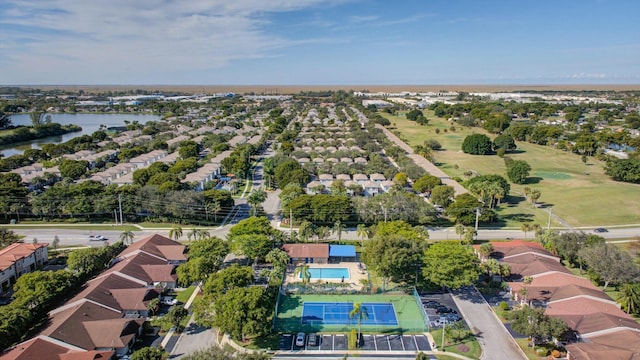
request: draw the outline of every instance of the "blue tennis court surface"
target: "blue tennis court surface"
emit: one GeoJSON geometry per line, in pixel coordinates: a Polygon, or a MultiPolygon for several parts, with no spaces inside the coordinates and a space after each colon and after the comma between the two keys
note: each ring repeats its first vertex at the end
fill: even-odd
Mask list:
{"type": "MultiPolygon", "coordinates": [[[[328,325],[357,324],[357,315],[352,318],[349,315],[353,308],[353,302],[305,302],[303,305],[302,324],[326,324],[328,325]]],[[[362,303],[361,307],[367,315],[362,318],[361,325],[382,325],[397,326],[398,324],[396,313],[392,303],[362,303]]]]}

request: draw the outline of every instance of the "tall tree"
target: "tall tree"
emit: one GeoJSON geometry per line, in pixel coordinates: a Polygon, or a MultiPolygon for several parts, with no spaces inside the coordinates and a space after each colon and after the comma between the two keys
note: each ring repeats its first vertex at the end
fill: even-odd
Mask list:
{"type": "Polygon", "coordinates": [[[175,241],[179,241],[183,234],[183,230],[181,226],[177,225],[173,225],[169,231],[169,238],[173,239],[175,241]]]}
{"type": "Polygon", "coordinates": [[[603,280],[605,291],[609,284],[620,284],[630,282],[636,279],[640,275],[640,271],[629,254],[621,250],[616,246],[612,244],[599,244],[582,248],[578,252],[578,258],[584,263],[603,280]]]}
{"type": "Polygon", "coordinates": [[[337,221],[335,222],[332,230],[333,233],[337,234],[339,244],[340,242],[341,244],[342,232],[346,230],[346,224],[345,224],[339,220],[335,220],[337,221]]]}
{"type": "Polygon", "coordinates": [[[254,189],[247,198],[247,201],[251,207],[251,211],[253,213],[250,215],[256,215],[257,209],[259,205],[260,205],[266,200],[267,196],[266,192],[262,189],[254,189]]]}
{"type": "Polygon", "coordinates": [[[128,245],[132,243],[135,235],[134,235],[133,231],[127,230],[120,233],[120,242],[121,240],[123,244],[128,245]]]}
{"type": "Polygon", "coordinates": [[[560,338],[568,329],[566,325],[561,319],[548,317],[544,313],[544,309],[540,308],[533,308],[525,305],[522,309],[513,311],[509,313],[509,318],[511,321],[511,326],[516,332],[527,335],[531,338],[534,346],[537,338],[547,339],[552,337],[556,338],[560,338]]]}
{"type": "Polygon", "coordinates": [[[628,284],[624,284],[621,288],[617,298],[616,299],[621,305],[624,310],[629,314],[640,314],[640,283],[630,283],[628,284]]]}
{"type": "Polygon", "coordinates": [[[367,236],[368,238],[368,233],[367,228],[365,224],[358,224],[356,228],[356,233],[357,237],[361,238],[362,244],[363,248],[364,246],[364,240],[367,236]]]}
{"type": "Polygon", "coordinates": [[[353,303],[353,307],[349,314],[350,319],[356,318],[357,319],[358,329],[358,337],[357,335],[358,340],[358,344],[360,343],[361,335],[362,334],[361,330],[361,326],[362,320],[366,320],[369,316],[368,311],[366,307],[363,307],[361,302],[355,302],[357,303],[353,303]]]}
{"type": "Polygon", "coordinates": [[[478,279],[479,273],[478,258],[471,249],[461,244],[457,241],[442,241],[430,246],[424,253],[424,261],[423,274],[426,279],[439,286],[454,289],[473,284],[478,279]]]}
{"type": "Polygon", "coordinates": [[[311,274],[309,270],[309,266],[307,264],[303,264],[298,266],[294,269],[294,277],[296,277],[300,276],[301,279],[303,284],[305,284],[309,283],[311,276],[311,274]]]}

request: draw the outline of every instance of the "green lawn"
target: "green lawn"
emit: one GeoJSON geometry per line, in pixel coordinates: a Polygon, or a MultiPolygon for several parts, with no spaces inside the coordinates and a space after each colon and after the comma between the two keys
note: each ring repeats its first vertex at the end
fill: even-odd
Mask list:
{"type": "Polygon", "coordinates": [[[196,286],[192,286],[180,291],[176,291],[176,299],[181,303],[186,303],[189,299],[196,288],[196,286]]]}
{"type": "MultiPolygon", "coordinates": [[[[478,342],[474,336],[470,336],[460,341],[455,342],[448,337],[445,338],[444,347],[444,351],[459,354],[467,357],[475,359],[479,359],[482,353],[482,350],[478,342]],[[465,345],[468,349],[468,351],[461,351],[466,350],[465,345]]],[[[437,346],[438,350],[442,350],[442,329],[435,329],[429,333],[431,333],[437,346]]],[[[437,357],[440,359],[440,356],[437,357]]]]}
{"type": "MultiPolygon", "coordinates": [[[[532,221],[546,226],[548,215],[546,211],[536,208],[524,201],[522,194],[525,186],[541,190],[540,204],[553,207],[553,212],[573,226],[586,226],[636,224],[640,223],[640,207],[636,206],[640,201],[640,185],[616,182],[604,174],[604,163],[589,157],[588,165],[583,164],[580,156],[548,147],[517,141],[518,150],[507,155],[514,159],[527,161],[532,168],[528,183],[524,185],[512,184],[511,205],[501,207],[499,214],[506,218],[506,226],[519,226],[523,220],[532,221]]],[[[392,131],[398,130],[403,138],[412,146],[421,144],[428,139],[435,139],[442,144],[443,150],[436,152],[434,156],[439,167],[450,176],[465,178],[464,173],[470,171],[479,174],[499,174],[507,177],[503,160],[495,155],[481,156],[465,154],[460,150],[463,139],[473,133],[486,133],[482,128],[465,128],[437,117],[427,110],[426,115],[429,120],[428,126],[421,126],[402,117],[382,114],[392,122],[392,131]],[[435,128],[440,128],[440,133],[436,135],[435,128]],[[450,129],[451,125],[455,126],[455,132],[450,129]]],[[[488,134],[492,139],[497,135],[488,134]]]]}

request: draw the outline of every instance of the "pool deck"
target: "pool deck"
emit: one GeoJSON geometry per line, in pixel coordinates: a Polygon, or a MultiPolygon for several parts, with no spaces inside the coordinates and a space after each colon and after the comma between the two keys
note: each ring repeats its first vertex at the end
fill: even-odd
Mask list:
{"type": "MultiPolygon", "coordinates": [[[[355,290],[361,290],[363,286],[360,280],[364,279],[368,280],[368,274],[367,270],[363,270],[366,266],[362,264],[363,269],[359,268],[359,262],[339,262],[341,263],[321,264],[317,263],[307,264],[311,268],[320,268],[324,269],[329,268],[348,268],[349,270],[350,277],[344,280],[344,283],[348,283],[351,288],[355,290]]],[[[295,267],[302,264],[296,264],[288,266],[284,282],[284,285],[295,283],[300,283],[301,279],[294,275],[295,267]]],[[[332,283],[342,283],[342,279],[330,279],[314,280],[312,277],[311,282],[312,283],[316,281],[332,283]]]]}

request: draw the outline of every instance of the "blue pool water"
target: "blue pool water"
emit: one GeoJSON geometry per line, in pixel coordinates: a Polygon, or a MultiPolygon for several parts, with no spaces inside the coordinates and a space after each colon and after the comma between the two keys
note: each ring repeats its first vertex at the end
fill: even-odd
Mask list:
{"type": "MultiPolygon", "coordinates": [[[[344,277],[345,281],[350,278],[349,269],[347,268],[308,268],[311,275],[311,280],[328,279],[341,279],[344,277]]],[[[298,278],[302,278],[301,273],[298,278]]]]}

